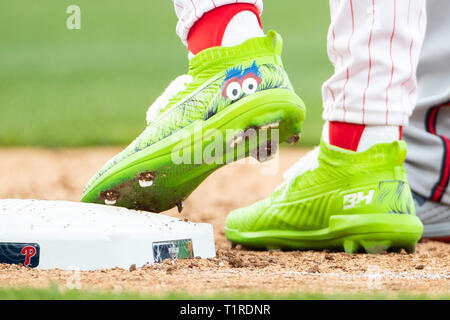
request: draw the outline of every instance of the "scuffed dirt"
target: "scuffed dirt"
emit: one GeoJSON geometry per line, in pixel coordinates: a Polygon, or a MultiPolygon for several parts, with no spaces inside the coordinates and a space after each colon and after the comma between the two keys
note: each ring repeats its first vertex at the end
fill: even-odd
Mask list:
{"type": "MultiPolygon", "coordinates": [[[[191,221],[212,223],[215,230],[217,257],[212,259],[196,259],[165,262],[140,268],[133,266],[126,270],[117,268],[90,272],[76,272],[57,270],[40,271],[19,266],[0,265],[0,287],[23,286],[46,287],[52,283],[58,283],[61,287],[121,291],[136,291],[158,294],[177,291],[198,294],[264,292],[283,294],[299,292],[349,294],[368,292],[395,295],[399,293],[437,295],[450,295],[450,245],[431,241],[420,243],[415,254],[393,253],[378,255],[365,254],[349,255],[345,253],[302,251],[283,252],[279,251],[250,251],[239,247],[232,249],[226,240],[223,230],[226,214],[233,209],[250,204],[270,194],[274,187],[282,182],[281,173],[300,158],[306,151],[299,149],[281,149],[278,175],[261,175],[261,165],[248,164],[232,165],[220,170],[207,179],[184,204],[184,210],[180,215],[175,207],[167,214],[191,221]]],[[[58,150],[34,149],[0,149],[0,198],[28,198],[58,200],[79,200],[83,186],[102,164],[120,150],[113,148],[58,150]]]]}

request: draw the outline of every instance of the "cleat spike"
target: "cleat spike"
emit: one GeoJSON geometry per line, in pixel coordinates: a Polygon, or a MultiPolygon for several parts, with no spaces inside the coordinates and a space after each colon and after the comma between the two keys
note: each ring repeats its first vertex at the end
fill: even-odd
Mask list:
{"type": "Polygon", "coordinates": [[[268,141],[266,143],[262,144],[257,148],[250,153],[251,156],[256,159],[260,162],[265,162],[270,161],[274,157],[278,150],[278,145],[276,142],[268,141]]]}
{"type": "Polygon", "coordinates": [[[109,190],[102,192],[100,195],[100,199],[102,199],[106,205],[115,205],[120,196],[120,194],[118,191],[114,190],[109,190]]]}
{"type": "Polygon", "coordinates": [[[360,249],[361,247],[359,243],[355,240],[345,240],[343,244],[345,252],[348,254],[352,254],[357,253],[360,249]]]}
{"type": "Polygon", "coordinates": [[[280,121],[276,121],[278,122],[274,122],[268,123],[259,127],[260,131],[261,130],[278,129],[279,127],[280,121]]]}
{"type": "Polygon", "coordinates": [[[183,208],[183,204],[181,201],[177,203],[178,214],[179,213],[181,213],[184,207],[183,208]]]}
{"type": "Polygon", "coordinates": [[[296,134],[292,136],[288,139],[288,143],[292,145],[293,145],[297,144],[300,140],[301,139],[301,135],[300,134],[296,134]]]}
{"type": "Polygon", "coordinates": [[[390,253],[400,253],[402,252],[402,248],[400,247],[391,247],[387,249],[387,252],[390,253]]]}
{"type": "Polygon", "coordinates": [[[234,148],[238,146],[238,145],[244,141],[244,135],[241,131],[241,133],[235,135],[231,141],[230,140],[229,146],[230,148],[234,148]]]}
{"type": "Polygon", "coordinates": [[[139,180],[139,184],[142,188],[146,188],[151,186],[153,185],[153,181],[147,181],[139,180]]]}
{"type": "Polygon", "coordinates": [[[228,144],[230,148],[234,148],[236,147],[243,142],[248,140],[251,137],[256,135],[257,133],[257,127],[253,126],[249,126],[251,127],[247,127],[243,133],[242,131],[235,134],[233,138],[228,144]]]}
{"type": "Polygon", "coordinates": [[[251,127],[247,127],[244,132],[244,136],[247,138],[251,137],[252,136],[257,134],[257,127],[253,126],[249,126],[251,127]]]}
{"type": "Polygon", "coordinates": [[[404,248],[406,252],[406,253],[410,254],[414,254],[415,252],[415,245],[411,245],[413,246],[405,246],[405,248],[404,248]]]}
{"type": "Polygon", "coordinates": [[[372,254],[376,254],[385,253],[390,246],[391,248],[392,242],[389,240],[375,240],[373,241],[361,240],[361,244],[367,253],[372,254]]]}
{"type": "Polygon", "coordinates": [[[155,175],[154,173],[150,172],[144,172],[139,175],[139,184],[142,188],[146,188],[152,186],[155,175]]]}

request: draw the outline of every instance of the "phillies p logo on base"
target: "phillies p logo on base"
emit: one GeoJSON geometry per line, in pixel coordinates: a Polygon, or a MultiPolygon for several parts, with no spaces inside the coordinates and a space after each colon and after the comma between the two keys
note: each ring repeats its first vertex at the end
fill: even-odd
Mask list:
{"type": "Polygon", "coordinates": [[[40,249],[39,244],[35,243],[14,243],[4,242],[0,244],[0,263],[15,264],[19,264],[23,265],[27,267],[35,268],[39,265],[40,249]]]}
{"type": "Polygon", "coordinates": [[[37,250],[36,249],[34,246],[26,246],[21,250],[21,254],[25,256],[24,266],[29,266],[31,261],[31,258],[35,256],[37,250]]]}

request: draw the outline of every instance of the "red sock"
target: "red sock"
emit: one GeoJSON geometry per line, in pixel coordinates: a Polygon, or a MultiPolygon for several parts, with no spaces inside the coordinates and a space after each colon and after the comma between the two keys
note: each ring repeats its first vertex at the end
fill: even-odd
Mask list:
{"type": "Polygon", "coordinates": [[[328,133],[329,143],[332,145],[349,150],[356,151],[363,151],[377,143],[390,142],[397,140],[402,140],[402,131],[403,127],[399,126],[386,126],[385,128],[382,126],[369,126],[358,124],[339,122],[329,122],[329,128],[328,133]],[[393,128],[398,128],[396,132],[391,129],[393,128]],[[364,131],[366,133],[363,138],[364,131]],[[362,146],[359,144],[362,143],[362,146]]]}
{"type": "Polygon", "coordinates": [[[222,43],[223,36],[228,25],[232,18],[237,14],[243,11],[251,11],[256,15],[261,27],[261,21],[257,7],[251,4],[241,3],[236,4],[231,4],[218,7],[204,14],[192,27],[189,33],[187,41],[189,51],[195,54],[205,49],[221,45],[222,43]]]}
{"type": "Polygon", "coordinates": [[[354,151],[357,151],[360,140],[363,132],[365,128],[365,125],[349,123],[339,122],[329,122],[329,144],[342,148],[354,151]]]}

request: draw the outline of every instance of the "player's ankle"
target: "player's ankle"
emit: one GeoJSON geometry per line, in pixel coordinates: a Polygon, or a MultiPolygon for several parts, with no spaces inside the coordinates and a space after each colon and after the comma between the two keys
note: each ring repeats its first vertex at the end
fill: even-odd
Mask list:
{"type": "Polygon", "coordinates": [[[325,141],[330,144],[345,149],[360,152],[365,151],[374,145],[381,143],[388,143],[403,139],[402,138],[402,127],[398,126],[388,126],[366,125],[331,121],[325,124],[322,136],[325,141]]]}
{"type": "Polygon", "coordinates": [[[248,4],[231,4],[222,6],[208,12],[201,17],[190,30],[187,41],[189,50],[192,54],[196,54],[201,51],[211,47],[220,46],[235,46],[240,44],[251,38],[264,36],[262,29],[258,10],[254,5],[248,4]]]}

